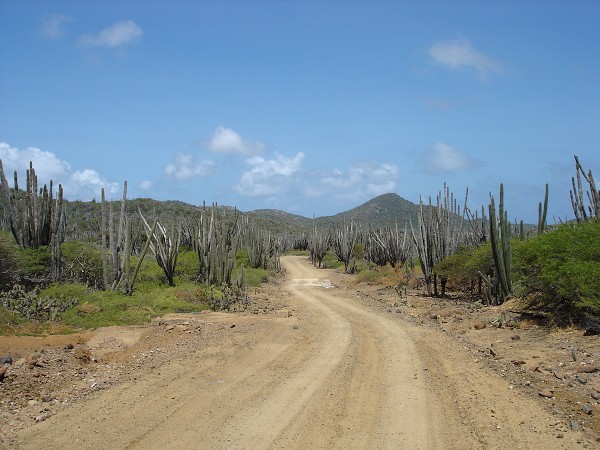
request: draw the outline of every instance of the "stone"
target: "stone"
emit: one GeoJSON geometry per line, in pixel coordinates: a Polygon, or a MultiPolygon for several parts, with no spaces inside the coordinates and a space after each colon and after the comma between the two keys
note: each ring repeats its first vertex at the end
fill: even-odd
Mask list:
{"type": "Polygon", "coordinates": [[[46,395],[42,397],[42,402],[47,403],[51,402],[53,400],[52,396],[48,395],[46,395]]]}
{"type": "Polygon", "coordinates": [[[473,327],[476,330],[480,330],[485,329],[487,325],[486,324],[486,323],[482,321],[474,324],[473,327]]]}
{"type": "Polygon", "coordinates": [[[27,362],[28,361],[24,358],[20,358],[13,364],[16,366],[22,366],[26,364],[27,362]]]}
{"type": "Polygon", "coordinates": [[[546,389],[539,392],[538,395],[545,398],[550,398],[554,397],[553,392],[550,390],[546,389]]]}
{"type": "Polygon", "coordinates": [[[596,400],[599,400],[600,398],[600,394],[597,392],[595,391],[591,393],[591,397],[596,400]]]}
{"type": "Polygon", "coordinates": [[[433,313],[429,315],[429,319],[433,320],[437,320],[438,319],[438,315],[437,314],[433,314],[433,313]]]}
{"type": "Polygon", "coordinates": [[[587,414],[590,415],[592,414],[592,409],[588,404],[584,404],[582,407],[582,411],[587,414]]]}
{"type": "Polygon", "coordinates": [[[511,340],[516,341],[516,340],[520,340],[521,339],[520,335],[516,334],[511,336],[511,340]]]}
{"type": "Polygon", "coordinates": [[[0,365],[8,364],[12,364],[13,362],[13,360],[11,356],[2,356],[4,357],[0,357],[0,365]]]}
{"type": "Polygon", "coordinates": [[[6,372],[9,366],[10,365],[6,364],[1,367],[0,368],[0,382],[3,382],[5,377],[6,372]]]}
{"type": "Polygon", "coordinates": [[[34,352],[27,357],[27,364],[29,365],[29,369],[39,365],[42,354],[41,352],[34,352]]]}
{"type": "Polygon", "coordinates": [[[578,373],[595,373],[599,371],[600,371],[600,370],[598,367],[594,366],[581,366],[576,369],[577,374],[578,373]]]}

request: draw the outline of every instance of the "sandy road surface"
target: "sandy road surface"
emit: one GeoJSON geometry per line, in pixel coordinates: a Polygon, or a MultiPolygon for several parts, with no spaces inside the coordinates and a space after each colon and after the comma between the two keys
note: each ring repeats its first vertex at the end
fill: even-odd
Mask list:
{"type": "Polygon", "coordinates": [[[446,448],[580,448],[577,433],[567,432],[558,439],[551,429],[553,418],[534,402],[511,391],[505,380],[484,371],[458,349],[457,344],[432,331],[411,326],[394,315],[386,316],[370,311],[351,299],[345,290],[324,288],[324,279],[333,273],[314,269],[304,258],[286,257],[281,260],[287,270],[286,292],[294,316],[263,319],[249,317],[234,317],[238,327],[220,341],[187,350],[185,355],[160,366],[142,369],[138,378],[103,391],[18,434],[14,442],[17,448],[227,448],[238,449],[283,448],[396,448],[413,449],[446,448]]]}

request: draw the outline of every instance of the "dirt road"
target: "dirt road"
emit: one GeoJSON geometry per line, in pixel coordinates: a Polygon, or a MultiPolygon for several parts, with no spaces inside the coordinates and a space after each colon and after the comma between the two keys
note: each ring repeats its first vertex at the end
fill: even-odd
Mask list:
{"type": "Polygon", "coordinates": [[[557,435],[554,418],[532,400],[517,393],[507,381],[485,370],[443,334],[411,325],[396,314],[379,314],[360,305],[347,291],[333,287],[324,279],[334,277],[333,272],[315,269],[302,257],[283,257],[282,262],[287,271],[284,293],[291,316],[285,311],[277,317],[241,316],[220,317],[221,323],[230,324],[221,339],[185,349],[182,355],[161,365],[141,367],[137,378],[97,393],[86,401],[78,402],[46,420],[19,432],[11,445],[18,448],[204,448],[208,449],[315,448],[432,449],[441,448],[507,448],[520,449],[585,448],[581,434],[567,429],[557,435]]]}

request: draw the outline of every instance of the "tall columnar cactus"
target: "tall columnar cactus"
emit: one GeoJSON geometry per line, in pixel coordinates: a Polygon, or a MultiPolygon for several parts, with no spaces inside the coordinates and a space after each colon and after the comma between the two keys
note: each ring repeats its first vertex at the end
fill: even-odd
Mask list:
{"type": "Polygon", "coordinates": [[[511,238],[512,240],[511,225],[507,220],[508,215],[504,208],[504,189],[502,183],[500,187],[498,214],[496,215],[495,201],[493,196],[490,197],[489,211],[490,221],[490,238],[494,263],[495,273],[495,281],[494,285],[496,296],[495,301],[500,304],[509,296],[513,294],[511,271],[512,267],[512,255],[511,238]]]}
{"type": "Polygon", "coordinates": [[[399,232],[397,223],[395,228],[387,227],[377,230],[370,229],[366,241],[366,251],[368,260],[382,266],[389,264],[394,268],[398,265],[403,266],[406,261],[412,257],[412,240],[408,237],[407,228],[405,227],[404,232],[399,232]]]}
{"type": "Polygon", "coordinates": [[[107,289],[109,285],[109,276],[107,254],[107,234],[106,236],[107,218],[106,203],[104,187],[101,190],[101,249],[102,257],[103,277],[104,289],[107,289]]]}
{"type": "Polygon", "coordinates": [[[548,183],[546,183],[545,190],[545,196],[544,201],[542,207],[542,202],[539,203],[538,212],[538,227],[537,231],[538,235],[544,233],[546,226],[547,209],[548,205],[549,188],[548,183]]]}
{"type": "Polygon", "coordinates": [[[344,221],[343,223],[335,223],[333,230],[331,232],[331,244],[334,251],[339,260],[343,262],[345,267],[345,272],[349,272],[349,265],[353,255],[354,247],[357,241],[358,235],[358,226],[351,220],[349,224],[344,221]]]}
{"type": "MultiPolygon", "coordinates": [[[[435,282],[434,266],[444,258],[455,253],[464,240],[463,225],[465,220],[460,214],[460,210],[455,199],[445,183],[444,190],[438,194],[435,208],[432,204],[431,197],[427,208],[423,203],[422,198],[420,201],[418,215],[418,230],[416,232],[411,220],[412,236],[424,276],[428,295],[437,295],[437,286],[435,282]]],[[[466,209],[468,195],[467,191],[463,213],[466,209]]]]}
{"type": "Polygon", "coordinates": [[[65,224],[66,218],[63,209],[63,190],[60,184],[56,200],[54,197],[52,180],[46,185],[38,190],[38,181],[32,161],[26,173],[26,191],[19,191],[17,171],[14,172],[14,188],[11,192],[0,161],[0,190],[5,202],[12,233],[18,245],[24,248],[31,248],[36,249],[42,246],[49,246],[51,253],[52,279],[59,282],[61,278],[61,265],[62,259],[61,246],[65,238],[65,224]]]}
{"type": "MultiPolygon", "coordinates": [[[[123,282],[128,283],[128,277],[125,275],[126,269],[129,270],[129,261],[132,250],[132,239],[131,234],[132,228],[128,223],[126,216],[126,207],[127,181],[124,180],[123,195],[120,207],[120,216],[117,230],[115,230],[115,215],[113,207],[113,201],[109,202],[108,218],[106,214],[106,201],[103,188],[102,191],[102,203],[101,207],[102,217],[101,223],[102,247],[103,268],[104,290],[118,290],[123,286],[123,282]],[[108,250],[106,247],[107,221],[108,223],[108,250]]],[[[130,289],[126,285],[124,289],[127,293],[130,289]]]]}
{"type": "Polygon", "coordinates": [[[577,186],[574,177],[572,177],[572,185],[573,189],[569,192],[575,217],[578,223],[594,220],[600,220],[600,190],[597,189],[595,183],[591,170],[586,174],[578,159],[577,155],[575,155],[577,186]],[[586,193],[589,204],[586,209],[584,198],[584,191],[581,179],[583,177],[589,185],[589,189],[586,193]]]}
{"type": "Polygon", "coordinates": [[[200,278],[207,284],[214,284],[231,286],[233,269],[235,264],[236,254],[240,246],[240,238],[239,215],[236,209],[231,219],[221,215],[218,206],[214,205],[210,210],[203,208],[197,225],[195,246],[199,259],[199,266],[200,278]]]}
{"type": "Polygon", "coordinates": [[[55,200],[52,181],[38,190],[38,180],[32,162],[30,162],[29,168],[26,173],[26,191],[19,190],[17,171],[14,172],[14,189],[10,189],[6,178],[1,159],[0,161],[0,190],[5,202],[9,217],[11,231],[18,245],[24,248],[37,248],[50,245],[53,240],[60,240],[58,235],[61,222],[63,205],[63,187],[59,185],[58,195],[55,200]]]}
{"type": "Polygon", "coordinates": [[[311,263],[319,268],[323,267],[322,266],[322,262],[326,254],[330,247],[330,237],[317,228],[316,224],[313,219],[313,228],[309,242],[310,258],[311,263]]]}

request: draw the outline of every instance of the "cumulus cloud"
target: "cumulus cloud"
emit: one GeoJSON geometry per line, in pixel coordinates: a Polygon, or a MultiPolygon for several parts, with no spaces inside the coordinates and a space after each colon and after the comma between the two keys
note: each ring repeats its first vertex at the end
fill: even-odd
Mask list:
{"type": "Polygon", "coordinates": [[[308,196],[319,197],[327,196],[347,200],[358,200],[395,191],[399,170],[396,164],[368,162],[358,162],[346,171],[336,169],[319,171],[311,174],[309,183],[304,187],[308,196]]]}
{"type": "Polygon", "coordinates": [[[62,184],[65,197],[71,199],[89,199],[99,196],[103,186],[107,195],[118,193],[118,184],[105,179],[94,169],[73,170],[70,164],[58,158],[55,154],[32,147],[21,149],[15,148],[4,142],[0,142],[0,156],[8,181],[12,186],[12,173],[17,170],[20,182],[20,188],[24,188],[25,178],[25,172],[29,167],[30,160],[36,172],[39,185],[47,184],[52,180],[55,185],[62,184]]]}
{"type": "Polygon", "coordinates": [[[151,180],[142,180],[139,184],[140,189],[145,190],[150,190],[153,188],[153,184],[151,180]]]}
{"type": "Polygon", "coordinates": [[[206,176],[212,173],[217,167],[213,161],[207,160],[197,161],[193,155],[188,153],[178,153],[174,160],[166,166],[165,171],[167,175],[173,177],[178,180],[186,180],[198,176],[206,176]]]}
{"type": "Polygon", "coordinates": [[[57,39],[61,37],[64,33],[63,24],[75,20],[71,17],[63,14],[55,13],[48,13],[43,16],[41,22],[39,33],[44,37],[50,39],[57,39]]]}
{"type": "Polygon", "coordinates": [[[237,132],[232,129],[220,126],[215,129],[212,137],[205,144],[209,150],[216,153],[225,154],[253,155],[266,151],[266,146],[261,142],[250,142],[243,139],[237,132]]]}
{"type": "Polygon", "coordinates": [[[110,197],[118,192],[119,185],[115,182],[110,182],[105,179],[94,169],[85,169],[75,171],[71,174],[70,178],[66,180],[63,186],[64,192],[75,191],[81,194],[83,192],[87,193],[86,197],[91,196],[88,194],[93,193],[93,197],[100,196],[102,188],[104,188],[106,196],[110,197]]]}
{"type": "Polygon", "coordinates": [[[424,171],[429,173],[452,172],[464,171],[469,170],[475,167],[476,163],[468,154],[461,152],[442,142],[438,142],[433,145],[431,149],[425,152],[422,156],[421,164],[424,171]]]}
{"type": "Polygon", "coordinates": [[[499,62],[473,48],[471,44],[467,39],[462,38],[455,40],[438,42],[433,44],[428,51],[429,55],[438,63],[453,70],[460,70],[464,68],[474,69],[481,78],[485,78],[489,72],[499,72],[502,67],[499,62]]]}
{"type": "Polygon", "coordinates": [[[138,41],[143,35],[143,31],[136,23],[131,20],[124,21],[119,21],[95,34],[86,34],[80,37],[79,42],[82,45],[88,47],[102,47],[115,48],[124,46],[138,41]]]}
{"type": "Polygon", "coordinates": [[[246,196],[275,196],[284,194],[287,189],[296,182],[296,176],[300,173],[305,154],[299,151],[292,159],[276,153],[274,159],[267,159],[260,156],[253,157],[246,160],[249,169],[242,174],[239,184],[234,186],[234,190],[240,194],[246,196]]]}

